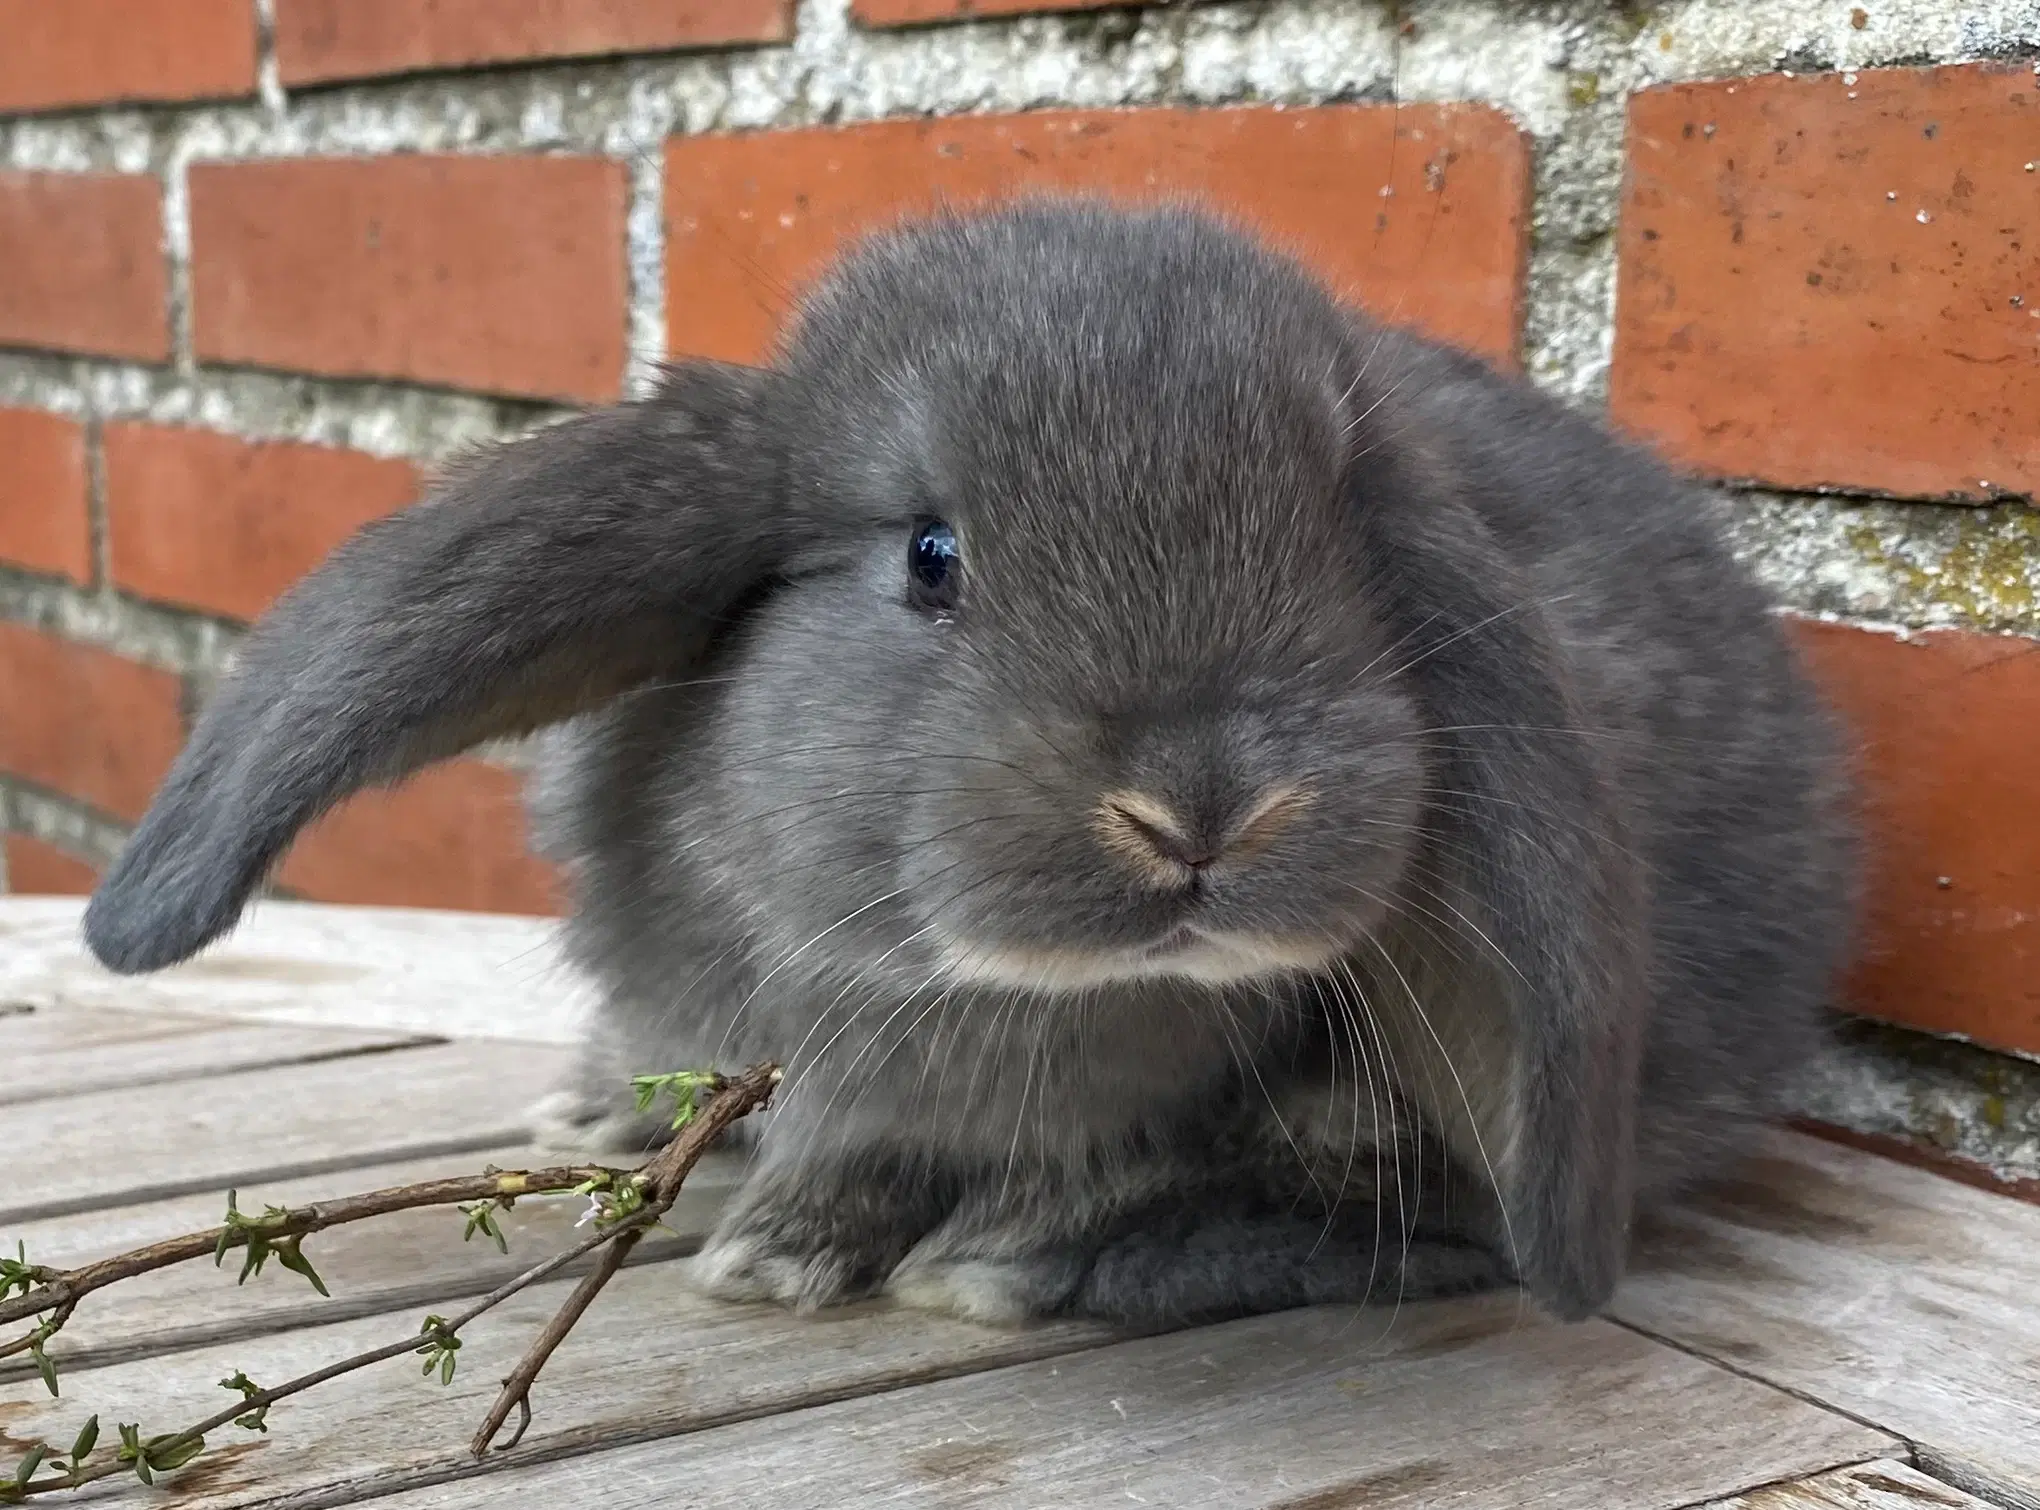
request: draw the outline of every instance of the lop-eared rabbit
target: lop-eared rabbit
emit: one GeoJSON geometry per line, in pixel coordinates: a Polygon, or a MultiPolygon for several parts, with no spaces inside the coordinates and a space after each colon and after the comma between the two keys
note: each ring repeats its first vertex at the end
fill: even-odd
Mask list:
{"type": "Polygon", "coordinates": [[[1708,497],[1531,387],[1341,307],[1296,264],[1202,213],[1050,199],[909,223],[858,243],[808,295],[769,367],[678,362],[650,396],[563,422],[470,458],[427,501],[363,529],[264,617],[86,916],[90,948],[121,972],[170,966],[225,934],[298,830],[340,799],[491,738],[548,729],[539,828],[572,885],[568,948],[605,1002],[555,1119],[586,1143],[643,1147],[658,1128],[631,1110],[631,1074],[779,1059],[788,1079],[752,1134],[750,1173],[690,1272],[710,1292],[814,1307],[875,1291],[984,1320],[1075,1313],[1152,1326],[1325,1301],[1432,1295],[1516,1282],[1560,1318],[1594,1313],[1621,1277],[1634,1212],[1726,1162],[1814,1051],[1823,1001],[1849,932],[1853,850],[1833,738],[1764,596],[1730,557],[1708,497]]]}

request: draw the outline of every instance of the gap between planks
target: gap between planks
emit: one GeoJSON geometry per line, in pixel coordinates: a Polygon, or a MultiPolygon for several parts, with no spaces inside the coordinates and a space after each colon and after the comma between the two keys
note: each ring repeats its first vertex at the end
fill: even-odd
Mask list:
{"type": "Polygon", "coordinates": [[[1992,1505],[1896,1459],[1878,1459],[1806,1478],[1764,1485],[1727,1499],[1710,1502],[1691,1510],[1996,1510],[1992,1505]]]}
{"type": "Polygon", "coordinates": [[[26,1008],[19,1014],[0,1018],[0,1063],[7,1067],[7,1080],[0,1084],[0,1108],[117,1087],[129,1091],[142,1086],[192,1081],[233,1072],[352,1057],[445,1042],[437,1037],[373,1029],[303,1027],[146,1012],[26,1008]]]}
{"type": "Polygon", "coordinates": [[[98,1091],[0,1108],[0,1146],[8,1149],[8,1185],[0,1197],[0,1226],[234,1186],[295,1179],[397,1159],[474,1152],[527,1140],[532,1107],[554,1085],[570,1061],[566,1049],[500,1042],[443,1044],[396,1050],[371,1057],[230,1072],[201,1082],[98,1091]]]}
{"type": "Polygon", "coordinates": [[[1615,1321],[1737,1372],[1905,1438],[1935,1476],[2018,1510],[2040,1510],[2040,1261],[2040,1208],[1838,1144],[1781,1131],[1731,1179],[1642,1225],[1630,1274],[1609,1313],[1615,1321]]]}

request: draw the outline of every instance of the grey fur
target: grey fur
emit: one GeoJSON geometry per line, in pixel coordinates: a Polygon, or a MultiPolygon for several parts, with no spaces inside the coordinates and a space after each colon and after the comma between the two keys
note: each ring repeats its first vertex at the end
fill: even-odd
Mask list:
{"type": "Polygon", "coordinates": [[[1730,560],[1704,496],[1527,386],[1339,309],[1301,269],[1198,214],[1048,202],[908,226],[862,244],[817,289],[769,370],[680,367],[657,398],[570,422],[483,457],[434,501],[367,531],[271,613],[87,915],[91,947],[115,969],[157,968],[216,938],[301,824],[346,793],[497,733],[563,720],[534,810],[576,893],[568,943],[607,1001],[563,1116],[596,1142],[652,1138],[620,1099],[632,1071],[780,1058],[790,1078],[759,1131],[752,1175],[694,1269],[712,1291],[819,1305],[888,1285],[904,1299],[993,1319],[1070,1310],[1153,1324],[1332,1299],[1429,1294],[1519,1279],[1558,1316],[1591,1314],[1619,1279],[1634,1207],[1722,1167],[1810,1051],[1852,914],[1852,852],[1833,740],[1765,600],[1730,560]],[[1272,790],[1304,792],[1302,817],[1186,884],[1156,878],[1100,840],[1095,809],[1107,789],[1153,796],[1206,848],[1272,790]],[[963,543],[961,604],[948,622],[909,605],[905,548],[918,517],[948,519],[963,543]],[[1187,919],[1227,942],[1142,957],[1187,919]]]}

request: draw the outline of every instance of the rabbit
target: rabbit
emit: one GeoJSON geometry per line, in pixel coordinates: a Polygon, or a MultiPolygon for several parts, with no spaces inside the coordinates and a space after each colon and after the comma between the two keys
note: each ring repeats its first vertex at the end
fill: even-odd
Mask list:
{"type": "Polygon", "coordinates": [[[659,1127],[630,1106],[631,1074],[776,1059],[787,1079],[750,1137],[747,1175],[687,1272],[709,1294],[815,1308],[873,1294],[990,1323],[1062,1314],[1159,1327],[1327,1301],[1380,1301],[1515,1286],[1560,1321],[1599,1312],[1622,1277],[1635,1216],[1727,1166],[1818,1048],[1825,999],[1852,940],[1856,856],[1846,754],[1764,593],[1729,554],[1710,495],[1523,381],[1344,307],[1299,261],[1208,210],[1069,196],[914,217],[855,241],[805,296],[767,367],[677,361],[650,396],[566,420],[467,459],[424,502],[364,528],[264,616],[84,917],[89,948],[116,972],[168,967],[225,934],[300,828],[346,795],[496,737],[543,732],[532,823],[573,895],[565,947],[604,995],[581,1065],[552,1111],[589,1144],[646,1146],[659,1127]]]}

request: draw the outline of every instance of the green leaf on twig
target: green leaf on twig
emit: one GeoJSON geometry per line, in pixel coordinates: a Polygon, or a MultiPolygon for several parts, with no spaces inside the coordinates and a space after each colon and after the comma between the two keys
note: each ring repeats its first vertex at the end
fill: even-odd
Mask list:
{"type": "MultiPolygon", "coordinates": [[[[219,1381],[221,1388],[242,1393],[244,1402],[250,1402],[261,1393],[261,1388],[248,1378],[244,1371],[237,1370],[231,1377],[219,1381]]],[[[240,1428],[267,1433],[266,1413],[269,1406],[265,1403],[234,1419],[233,1424],[240,1428]]]]}
{"type": "Polygon", "coordinates": [[[26,1488],[49,1456],[49,1451],[46,1445],[38,1443],[31,1447],[16,1468],[13,1482],[17,1487],[26,1488]]]}
{"type": "Polygon", "coordinates": [[[153,1485],[155,1474],[174,1471],[186,1465],[202,1453],[206,1447],[205,1438],[184,1433],[162,1434],[143,1440],[138,1423],[120,1423],[118,1429],[122,1444],[118,1453],[118,1461],[131,1465],[136,1478],[145,1485],[153,1485]]]}
{"type": "Polygon", "coordinates": [[[422,1374],[429,1378],[437,1368],[442,1385],[450,1385],[455,1375],[457,1364],[457,1355],[462,1345],[461,1338],[446,1330],[445,1318],[429,1314],[421,1325],[420,1332],[427,1340],[414,1351],[425,1359],[422,1374]]]}
{"type": "Polygon", "coordinates": [[[670,1124],[673,1131],[682,1130],[693,1118],[697,1110],[701,1091],[719,1088],[724,1082],[720,1075],[709,1071],[688,1070],[663,1074],[636,1076],[632,1078],[636,1110],[640,1113],[647,1112],[661,1096],[670,1096],[674,1103],[674,1113],[670,1124]]]}
{"type": "Polygon", "coordinates": [[[31,1357],[44,1384],[52,1397],[60,1397],[58,1374],[54,1363],[43,1348],[42,1341],[38,1339],[32,1343],[29,1350],[31,1357]]]}
{"type": "Polygon", "coordinates": [[[17,1241],[17,1255],[13,1258],[0,1257],[0,1300],[4,1300],[17,1288],[25,1296],[51,1277],[50,1272],[27,1261],[25,1243],[17,1241]]]}
{"type": "Polygon", "coordinates": [[[285,1268],[304,1277],[322,1297],[330,1298],[330,1292],[308,1258],[302,1253],[302,1237],[285,1240],[274,1245],[274,1254],[278,1262],[285,1268]]]}
{"type": "Polygon", "coordinates": [[[472,1239],[478,1232],[493,1242],[502,1254],[509,1252],[507,1239],[495,1217],[497,1209],[510,1210],[510,1200],[498,1197],[462,1205],[457,1207],[467,1219],[463,1237],[464,1242],[472,1239]]]}

